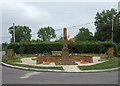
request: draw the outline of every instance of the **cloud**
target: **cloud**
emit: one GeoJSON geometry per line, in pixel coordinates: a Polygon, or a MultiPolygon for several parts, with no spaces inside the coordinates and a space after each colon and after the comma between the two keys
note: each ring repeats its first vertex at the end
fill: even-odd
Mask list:
{"type": "Polygon", "coordinates": [[[8,3],[4,3],[4,7],[5,7],[4,11],[8,11],[5,13],[10,12],[14,15],[14,14],[18,14],[17,15],[13,17],[25,17],[27,19],[33,19],[31,20],[35,19],[34,20],[36,19],[43,20],[44,16],[45,17],[48,19],[50,17],[48,12],[43,9],[40,9],[39,7],[39,9],[31,5],[31,6],[25,3],[20,3],[12,2],[8,3]]]}
{"type": "Polygon", "coordinates": [[[0,1],[0,44],[2,41],[2,3],[0,1]]]}
{"type": "Polygon", "coordinates": [[[28,0],[30,1],[26,0],[3,0],[1,1],[8,2],[14,2],[12,1],[17,2],[118,2],[120,0],[28,0]]]}
{"type": "Polygon", "coordinates": [[[23,3],[25,4],[21,3],[18,3],[18,5],[22,10],[23,8],[23,16],[24,14],[27,18],[36,19],[37,18],[38,20],[38,18],[42,20],[43,20],[43,17],[45,17],[49,18],[50,17],[48,12],[43,9],[40,9],[39,7],[39,9],[33,6],[31,6],[27,4],[23,3]]]}
{"type": "MultiPolygon", "coordinates": [[[[90,3],[82,3],[84,2],[76,3],[68,3],[60,2],[62,3],[56,2],[58,3],[54,2],[51,3],[47,2],[4,2],[2,3],[3,7],[3,17],[2,15],[3,22],[2,20],[3,26],[3,37],[6,36],[8,36],[8,38],[6,38],[2,41],[6,42],[5,41],[9,42],[10,37],[8,32],[8,28],[12,25],[13,21],[16,25],[24,25],[29,26],[32,30],[32,34],[37,32],[41,27],[50,26],[52,26],[55,30],[59,29],[62,29],[63,27],[67,27],[71,26],[84,24],[89,22],[93,22],[97,11],[101,11],[105,9],[109,9],[112,7],[117,8],[117,3],[98,3],[94,2],[90,3]]],[[[71,37],[75,36],[78,32],[80,27],[77,28],[69,29],[68,32],[70,36],[71,37]]],[[[88,25],[84,27],[88,27],[93,33],[95,30],[95,29],[94,25],[88,25]]],[[[56,34],[60,36],[61,36],[62,32],[63,31],[56,31],[56,34]]],[[[36,34],[31,37],[35,39],[37,38],[37,34],[36,34]]],[[[22,0],[18,0],[20,1],[22,0]]]]}

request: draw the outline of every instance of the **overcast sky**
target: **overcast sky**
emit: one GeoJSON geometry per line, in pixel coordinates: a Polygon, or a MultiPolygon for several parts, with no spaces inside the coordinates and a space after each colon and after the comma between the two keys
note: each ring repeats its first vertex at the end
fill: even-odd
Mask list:
{"type": "MultiPolygon", "coordinates": [[[[5,1],[1,3],[0,2],[0,7],[2,4],[2,11],[0,11],[0,15],[2,19],[2,22],[0,19],[0,23],[2,23],[2,42],[8,42],[9,44],[10,39],[10,35],[8,32],[8,28],[13,25],[12,24],[13,22],[17,25],[24,25],[29,26],[32,31],[31,34],[33,34],[32,37],[32,39],[38,39],[37,34],[36,34],[41,27],[50,26],[52,26],[55,30],[60,29],[64,28],[62,27],[67,27],[68,29],[68,36],[69,34],[71,39],[73,37],[80,31],[78,30],[82,27],[87,27],[94,35],[95,29],[95,27],[93,23],[90,22],[94,22],[94,18],[97,12],[101,12],[101,11],[109,9],[114,8],[118,9],[118,3],[117,1],[113,2],[32,2],[10,2],[5,1]],[[80,25],[82,26],[71,28],[71,27],[76,25],[80,25]],[[82,25],[87,23],[91,23],[87,25],[82,25]],[[1,15],[2,13],[2,17],[1,15]]],[[[62,33],[62,30],[58,30],[60,31],[56,31],[57,36],[60,37],[62,33]]],[[[0,39],[0,44],[1,42],[1,40],[0,39]]],[[[1,6],[0,8],[1,10],[1,6]]],[[[1,31],[0,33],[1,34],[1,31]]],[[[1,36],[0,37],[1,38],[1,36]]]]}

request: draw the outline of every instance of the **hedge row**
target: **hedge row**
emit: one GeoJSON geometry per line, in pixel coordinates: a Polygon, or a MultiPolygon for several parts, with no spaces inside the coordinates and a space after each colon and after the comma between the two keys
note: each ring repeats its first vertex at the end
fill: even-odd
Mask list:
{"type": "Polygon", "coordinates": [[[118,54],[120,58],[120,42],[118,45],[118,54]]]}
{"type": "MultiPolygon", "coordinates": [[[[63,44],[59,42],[44,42],[40,43],[33,43],[35,44],[31,43],[10,43],[7,47],[7,49],[12,49],[17,53],[26,54],[30,54],[45,53],[51,53],[51,51],[61,51],[63,47],[63,44]]],[[[118,51],[117,45],[114,43],[109,41],[107,42],[78,42],[80,43],[68,42],[68,44],[69,52],[72,53],[104,53],[109,49],[107,48],[114,47],[114,55],[117,55],[118,51]]]]}
{"type": "Polygon", "coordinates": [[[120,42],[118,45],[118,50],[120,53],[120,42]]]}

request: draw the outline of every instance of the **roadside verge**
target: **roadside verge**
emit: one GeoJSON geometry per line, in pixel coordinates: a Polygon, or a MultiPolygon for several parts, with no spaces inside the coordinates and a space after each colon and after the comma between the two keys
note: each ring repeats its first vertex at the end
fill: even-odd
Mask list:
{"type": "Polygon", "coordinates": [[[102,72],[106,72],[115,71],[120,69],[120,67],[111,69],[99,70],[92,70],[78,71],[73,72],[69,71],[60,70],[48,69],[42,69],[28,68],[22,67],[10,65],[11,64],[7,64],[3,62],[1,62],[2,65],[8,67],[18,69],[32,71],[45,72],[54,72],[67,73],[91,73],[102,72]]]}

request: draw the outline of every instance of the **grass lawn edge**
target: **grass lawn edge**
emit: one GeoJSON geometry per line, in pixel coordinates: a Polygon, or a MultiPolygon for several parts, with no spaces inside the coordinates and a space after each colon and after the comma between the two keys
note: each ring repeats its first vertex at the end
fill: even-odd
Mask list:
{"type": "Polygon", "coordinates": [[[120,62],[119,58],[115,58],[114,60],[110,60],[105,62],[93,65],[87,66],[79,66],[77,67],[81,70],[104,70],[108,69],[119,68],[120,66],[119,64],[120,62]]]}
{"type": "Polygon", "coordinates": [[[63,67],[49,67],[37,66],[28,65],[22,64],[10,63],[1,62],[6,64],[9,65],[19,67],[28,68],[41,69],[56,70],[64,70],[63,67]]]}

